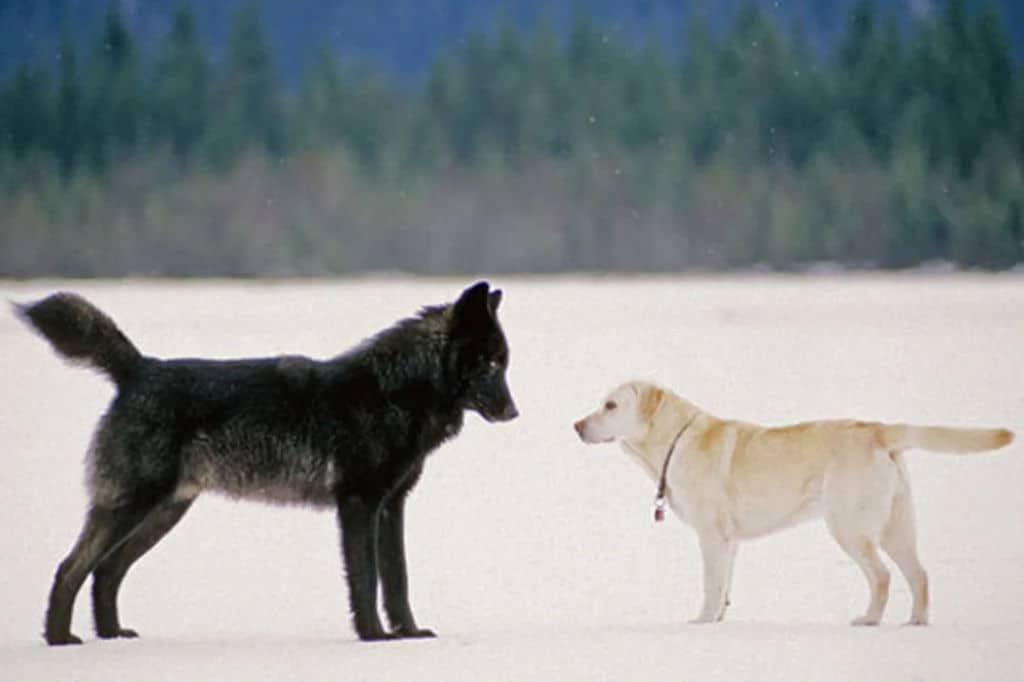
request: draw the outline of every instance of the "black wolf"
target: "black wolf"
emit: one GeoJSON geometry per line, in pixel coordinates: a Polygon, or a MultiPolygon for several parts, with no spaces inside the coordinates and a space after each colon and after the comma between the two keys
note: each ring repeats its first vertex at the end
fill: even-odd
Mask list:
{"type": "Polygon", "coordinates": [[[58,293],[33,304],[17,306],[17,313],[67,358],[101,370],[115,382],[118,391],[96,430],[87,458],[90,505],[79,539],[57,569],[49,599],[44,636],[50,645],[82,643],[70,630],[74,600],[87,575],[93,575],[93,610],[96,632],[100,638],[135,637],[136,633],[120,624],[116,601],[119,587],[130,566],[171,530],[203,490],[219,491],[233,497],[337,509],[354,628],[361,640],[433,636],[432,631],[418,627],[409,606],[403,527],[404,499],[419,479],[427,455],[462,429],[464,410],[474,410],[488,421],[509,421],[518,415],[505,378],[510,352],[496,313],[503,294],[481,281],[463,292],[455,303],[423,308],[417,316],[401,321],[338,357],[322,362],[298,356],[240,360],[159,359],[142,355],[108,316],[74,293],[58,293]],[[377,609],[378,575],[391,631],[384,630],[377,609]]]}

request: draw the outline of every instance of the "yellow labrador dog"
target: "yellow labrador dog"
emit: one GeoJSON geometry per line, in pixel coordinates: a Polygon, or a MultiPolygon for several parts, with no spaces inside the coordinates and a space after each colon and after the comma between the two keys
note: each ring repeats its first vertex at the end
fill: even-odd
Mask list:
{"type": "Polygon", "coordinates": [[[808,519],[823,516],[834,539],[865,573],[871,597],[866,613],[852,621],[854,625],[877,625],[888,600],[890,576],[878,553],[879,546],[894,560],[911,587],[913,602],[909,624],[928,624],[928,576],[917,558],[914,516],[908,475],[901,452],[913,448],[952,453],[980,452],[1006,446],[1014,435],[1005,429],[973,429],[903,425],[847,420],[818,421],[773,428],[716,417],[666,389],[643,382],[629,382],[613,390],[596,411],[575,423],[575,429],[585,443],[618,442],[658,484],[655,519],[659,519],[665,502],[697,532],[703,558],[704,602],[696,623],[720,622],[726,609],[737,542],[771,533],[808,519]]]}

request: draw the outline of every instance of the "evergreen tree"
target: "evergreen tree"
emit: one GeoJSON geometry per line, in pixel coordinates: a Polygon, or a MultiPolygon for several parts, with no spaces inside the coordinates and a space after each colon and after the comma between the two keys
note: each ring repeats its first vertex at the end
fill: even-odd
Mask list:
{"type": "Polygon", "coordinates": [[[939,166],[951,163],[963,179],[971,174],[973,164],[993,131],[1008,128],[1008,122],[1002,122],[1000,112],[1008,106],[1010,89],[1006,81],[1004,60],[1008,60],[1004,39],[993,29],[991,14],[983,12],[973,19],[969,16],[964,0],[949,0],[942,15],[918,28],[918,43],[914,51],[912,81],[918,85],[915,106],[909,111],[919,117],[922,141],[932,165],[939,166]]]}
{"type": "Polygon", "coordinates": [[[328,49],[321,49],[313,66],[309,68],[303,83],[294,117],[297,129],[293,137],[303,146],[313,148],[319,142],[337,143],[344,140],[345,132],[341,113],[345,106],[345,95],[340,67],[334,53],[328,49]]]}
{"type": "Polygon", "coordinates": [[[894,46],[885,42],[877,19],[873,0],[861,0],[854,8],[839,46],[837,79],[839,103],[840,108],[871,147],[881,158],[887,154],[890,144],[888,133],[892,126],[891,113],[887,100],[892,96],[889,90],[890,80],[899,65],[893,63],[896,56],[894,46]]]}
{"type": "Polygon", "coordinates": [[[344,139],[365,171],[374,172],[378,170],[385,145],[407,124],[404,110],[390,82],[377,72],[367,69],[352,69],[343,73],[341,102],[338,114],[344,139]]]}
{"type": "Polygon", "coordinates": [[[884,161],[890,159],[900,116],[906,104],[907,76],[904,55],[898,28],[891,17],[883,23],[872,0],[861,0],[853,9],[845,33],[840,41],[837,69],[835,75],[838,103],[842,117],[838,119],[838,125],[852,124],[876,158],[884,161]]]}
{"type": "Polygon", "coordinates": [[[621,87],[621,100],[617,105],[617,137],[628,150],[639,150],[657,145],[673,132],[678,109],[678,89],[673,86],[674,77],[660,42],[653,38],[648,40],[636,57],[628,61],[623,73],[621,87]]]}
{"type": "Polygon", "coordinates": [[[283,112],[270,50],[265,40],[259,6],[254,0],[249,0],[238,9],[233,18],[228,50],[227,66],[216,92],[219,111],[210,141],[213,158],[219,162],[230,162],[249,146],[260,147],[274,155],[284,152],[283,112]]]}
{"type": "Polygon", "coordinates": [[[682,61],[678,70],[684,131],[690,151],[695,161],[700,165],[708,162],[721,145],[724,126],[721,114],[720,82],[718,78],[718,47],[712,39],[710,29],[704,15],[695,8],[688,17],[684,27],[682,61]]]}
{"type": "Polygon", "coordinates": [[[138,59],[134,41],[123,22],[118,3],[111,2],[94,56],[87,88],[86,110],[83,131],[91,161],[97,170],[105,171],[113,159],[127,156],[133,152],[139,140],[143,102],[138,59]]]}
{"type": "Polygon", "coordinates": [[[465,115],[467,94],[464,76],[453,57],[441,56],[431,65],[424,88],[412,154],[424,167],[430,167],[449,158],[463,160],[471,158],[474,151],[474,136],[468,128],[462,125],[465,115]]]}
{"type": "Polygon", "coordinates": [[[621,101],[620,80],[624,61],[619,45],[614,41],[594,23],[592,16],[579,9],[573,18],[568,37],[567,54],[568,67],[572,78],[572,100],[574,104],[573,124],[581,131],[580,137],[595,142],[605,140],[612,127],[609,118],[621,101]]]}
{"type": "Polygon", "coordinates": [[[527,58],[520,34],[512,19],[506,16],[499,23],[494,51],[490,83],[486,95],[489,100],[488,108],[491,112],[488,128],[492,129],[492,134],[505,158],[513,162],[517,161],[523,153],[526,97],[528,90],[527,58]]]}
{"type": "Polygon", "coordinates": [[[59,57],[59,80],[55,115],[54,150],[62,175],[65,179],[73,173],[78,159],[82,132],[82,95],[76,54],[74,46],[69,35],[66,32],[62,39],[59,57]]]}
{"type": "Polygon", "coordinates": [[[312,148],[324,144],[344,144],[355,156],[365,171],[378,171],[384,148],[389,141],[389,133],[393,136],[412,124],[404,118],[404,109],[391,83],[380,74],[367,69],[343,68],[331,50],[323,49],[304,80],[292,118],[292,138],[303,148],[312,148]]]}
{"type": "Polygon", "coordinates": [[[785,133],[785,153],[791,162],[801,166],[811,159],[824,146],[830,123],[836,116],[836,96],[827,71],[818,67],[818,58],[805,36],[802,26],[798,25],[793,30],[793,37],[787,49],[786,64],[782,73],[782,102],[779,112],[779,126],[785,133]]]}
{"type": "Polygon", "coordinates": [[[464,163],[476,163],[486,142],[486,130],[492,115],[492,103],[489,95],[492,64],[492,52],[486,37],[480,33],[473,33],[468,38],[457,59],[449,63],[442,63],[432,76],[429,86],[432,99],[442,107],[441,127],[445,130],[455,158],[464,163]]]}
{"type": "Polygon", "coordinates": [[[939,42],[937,48],[944,51],[946,55],[941,67],[941,99],[937,108],[942,123],[939,143],[951,157],[962,177],[967,177],[971,172],[973,163],[980,152],[986,135],[987,111],[990,107],[991,93],[979,70],[979,55],[964,0],[948,0],[945,13],[940,20],[939,42]]]}
{"type": "Polygon", "coordinates": [[[748,0],[738,11],[734,27],[721,52],[719,72],[725,129],[734,131],[733,152],[742,156],[751,153],[761,160],[771,162],[778,160],[781,148],[785,154],[789,131],[785,126],[786,109],[790,104],[787,92],[783,89],[788,72],[796,66],[790,63],[777,28],[758,5],[748,0]]]}
{"type": "MultiPolygon", "coordinates": [[[[204,51],[191,10],[180,6],[148,72],[113,0],[94,49],[79,55],[66,35],[54,72],[26,63],[0,83],[0,182],[9,189],[25,233],[65,241],[80,218],[102,252],[108,224],[149,225],[159,235],[180,217],[167,207],[195,205],[196,225],[207,225],[211,207],[237,200],[237,183],[208,175],[189,183],[190,161],[203,154],[227,166],[243,152],[264,160],[299,145],[314,163],[297,166],[256,163],[245,171],[256,183],[305,182],[307,172],[333,173],[346,187],[347,220],[338,220],[337,201],[283,191],[274,221],[301,221],[311,251],[320,235],[356,235],[410,221],[405,209],[439,225],[454,217],[453,232],[431,231],[441,252],[476,226],[475,196],[483,196],[500,211],[515,212],[527,190],[540,228],[500,237],[530,254],[554,246],[539,262],[588,267],[673,267],[672,249],[684,248],[692,265],[794,264],[818,258],[903,267],[936,257],[1000,268],[1024,258],[1024,70],[1013,61],[1003,21],[992,7],[950,0],[934,16],[901,27],[881,3],[858,0],[833,53],[812,48],[799,26],[783,32],[762,3],[747,0],[719,39],[698,13],[687,19],[680,61],[670,60],[660,42],[610,32],[580,6],[562,37],[543,16],[527,36],[509,16],[432,62],[424,84],[398,87],[380,71],[353,67],[326,49],[308,69],[295,96],[278,85],[256,0],[249,0],[235,13],[225,59],[215,72],[204,51]],[[97,183],[79,175],[90,165],[99,171],[168,148],[181,161],[182,181],[169,188],[118,172],[97,183]],[[64,178],[77,177],[65,187],[49,183],[50,157],[64,178]],[[408,193],[402,202],[394,202],[396,180],[408,193]],[[353,159],[365,173],[348,173],[353,159]]],[[[93,253],[79,271],[98,272],[110,263],[93,253]]],[[[165,179],[159,155],[156,162],[138,165],[165,179]]],[[[250,236],[249,225],[231,225],[225,234],[250,236]]],[[[494,224],[513,224],[499,213],[494,224]]]]}
{"type": "Polygon", "coordinates": [[[1017,159],[1024,159],[1024,65],[1020,65],[1016,69],[1012,94],[1010,101],[1012,146],[1017,159]]]}
{"type": "Polygon", "coordinates": [[[1014,95],[1013,62],[1007,37],[1003,28],[1003,23],[996,8],[990,2],[986,2],[977,15],[971,27],[972,36],[971,40],[976,61],[979,80],[984,84],[986,96],[984,101],[985,111],[981,125],[991,133],[1008,134],[1012,126],[1011,109],[1014,95]]]}
{"type": "Polygon", "coordinates": [[[200,41],[192,11],[188,5],[181,5],[174,14],[171,29],[160,45],[153,76],[150,117],[154,139],[161,144],[169,144],[180,162],[187,162],[195,152],[207,130],[211,114],[209,83],[209,64],[200,41]]]}
{"type": "Polygon", "coordinates": [[[30,155],[49,147],[51,127],[49,123],[50,99],[48,82],[44,72],[22,65],[16,70],[2,106],[5,113],[0,120],[3,126],[7,145],[16,160],[23,161],[30,155]]]}
{"type": "Polygon", "coordinates": [[[558,40],[548,16],[542,15],[534,28],[529,44],[526,68],[528,84],[524,113],[524,138],[527,146],[532,152],[559,157],[567,156],[572,151],[573,133],[571,125],[572,101],[571,82],[567,64],[559,48],[558,40]]]}

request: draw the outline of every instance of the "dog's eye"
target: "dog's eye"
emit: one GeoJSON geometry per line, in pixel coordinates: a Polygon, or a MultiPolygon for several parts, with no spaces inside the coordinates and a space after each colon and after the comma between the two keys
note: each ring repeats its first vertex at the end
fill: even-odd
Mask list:
{"type": "Polygon", "coordinates": [[[488,364],[488,369],[492,372],[496,372],[501,368],[501,364],[496,360],[491,360],[488,364]]]}
{"type": "Polygon", "coordinates": [[[613,410],[617,408],[617,403],[614,401],[607,401],[604,406],[605,410],[609,411],[613,410]]]}

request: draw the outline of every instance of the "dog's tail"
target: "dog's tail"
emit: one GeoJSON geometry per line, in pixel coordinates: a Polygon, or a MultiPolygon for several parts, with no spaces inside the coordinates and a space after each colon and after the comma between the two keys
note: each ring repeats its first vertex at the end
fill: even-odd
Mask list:
{"type": "Polygon", "coordinates": [[[916,448],[938,452],[960,454],[980,452],[997,449],[1010,444],[1015,436],[1010,430],[1002,429],[962,428],[894,424],[896,425],[883,425],[881,430],[883,445],[892,450],[916,448]]]}
{"type": "Polygon", "coordinates": [[[32,304],[13,304],[17,315],[44,337],[60,355],[73,362],[83,364],[103,371],[120,387],[134,375],[143,360],[143,356],[107,315],[78,295],[66,292],[59,292],[32,304]]]}

